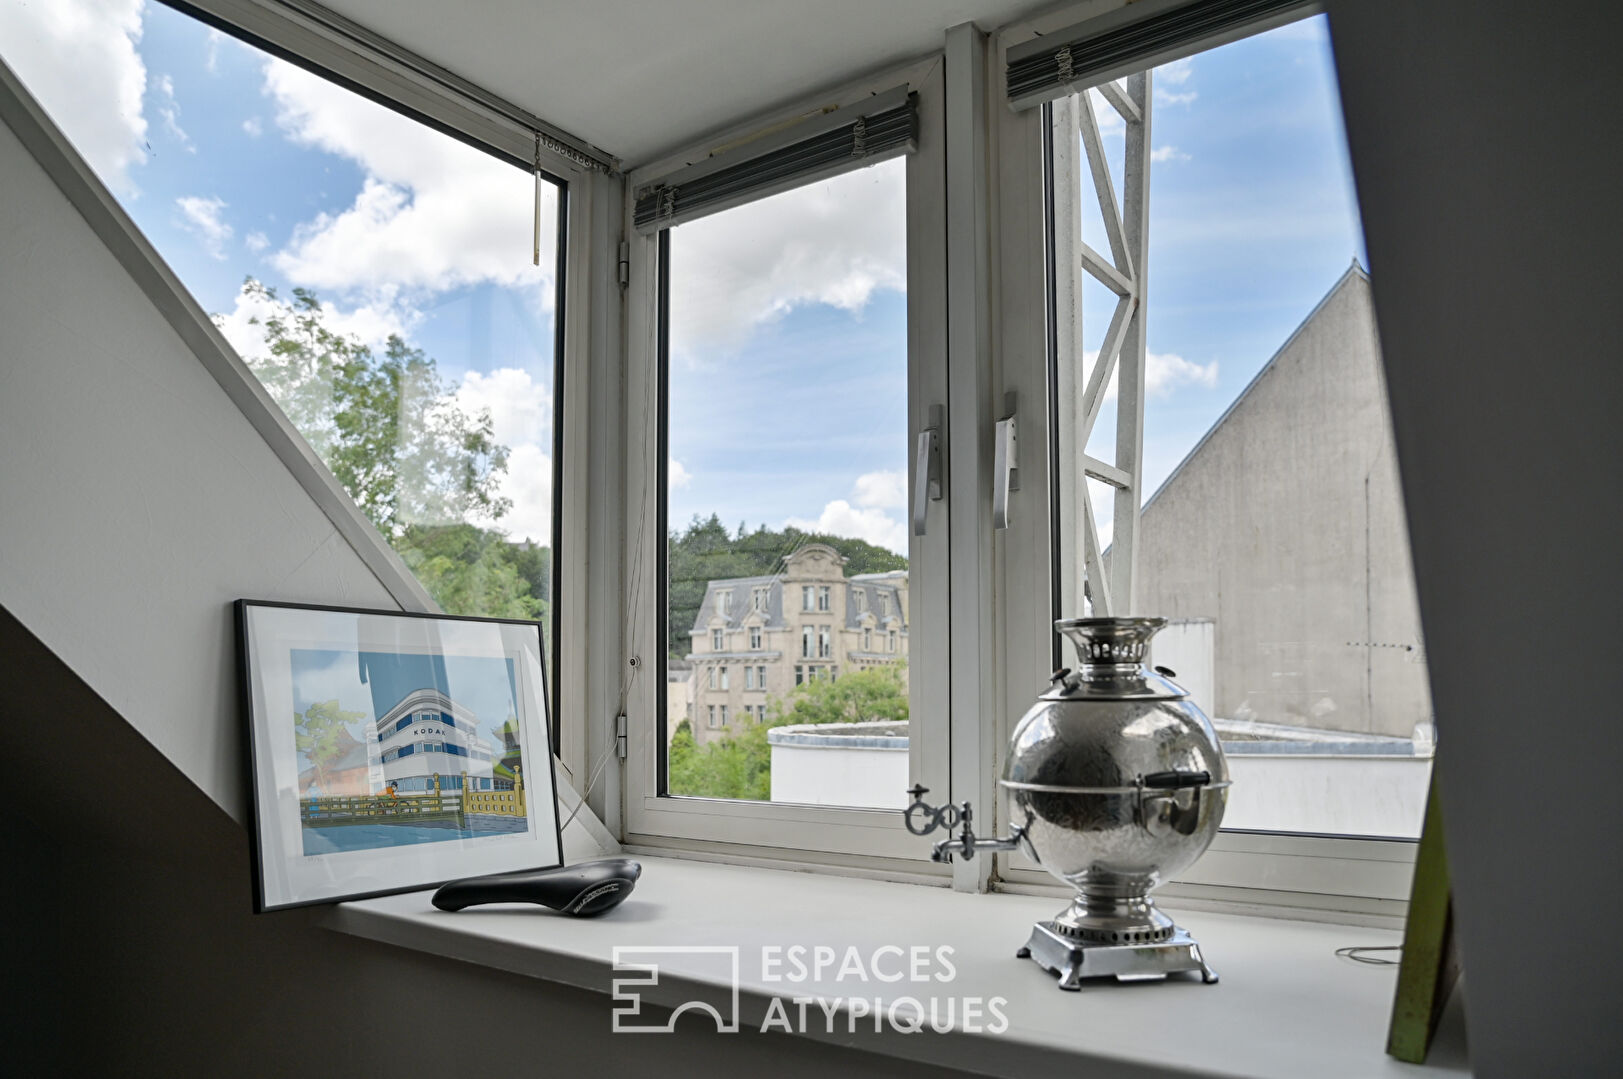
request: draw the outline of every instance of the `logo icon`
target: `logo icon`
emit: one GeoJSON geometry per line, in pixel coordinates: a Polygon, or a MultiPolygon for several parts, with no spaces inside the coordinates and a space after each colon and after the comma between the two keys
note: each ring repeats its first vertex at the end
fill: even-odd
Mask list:
{"type": "Polygon", "coordinates": [[[713,1018],[719,1033],[734,1033],[739,1031],[739,948],[735,946],[651,946],[616,946],[613,951],[613,962],[616,975],[612,983],[613,1014],[612,1029],[615,1033],[668,1033],[674,1031],[677,1020],[686,1011],[706,1012],[713,1018]],[[681,976],[717,981],[730,987],[729,1004],[721,1006],[702,1000],[687,1000],[674,1007],[664,1023],[644,1019],[641,1014],[645,991],[660,984],[672,961],[681,959],[681,976]]]}

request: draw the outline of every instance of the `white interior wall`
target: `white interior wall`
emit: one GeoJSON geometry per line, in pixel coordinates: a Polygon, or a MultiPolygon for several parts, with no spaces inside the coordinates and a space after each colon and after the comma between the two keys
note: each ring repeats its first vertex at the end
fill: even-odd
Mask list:
{"type": "Polygon", "coordinates": [[[1623,649],[1618,470],[1623,458],[1623,368],[1616,360],[1623,329],[1617,249],[1623,218],[1616,182],[1623,71],[1616,54],[1623,13],[1599,0],[1538,6],[1511,0],[1329,0],[1328,7],[1371,268],[1439,731],[1437,761],[1459,932],[1469,984],[1467,1010],[1473,1066],[1481,1077],[1615,1075],[1623,1058],[1617,949],[1595,934],[1623,883],[1610,764],[1623,756],[1623,732],[1611,691],[1623,649]]]}

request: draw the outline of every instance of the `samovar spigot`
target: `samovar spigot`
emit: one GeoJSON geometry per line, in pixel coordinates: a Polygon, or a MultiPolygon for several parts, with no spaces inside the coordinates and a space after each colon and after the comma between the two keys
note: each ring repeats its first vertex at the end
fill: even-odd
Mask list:
{"type": "Polygon", "coordinates": [[[928,835],[939,829],[950,831],[955,827],[961,828],[958,836],[937,841],[932,848],[931,860],[940,863],[951,863],[955,852],[966,860],[972,859],[977,851],[1001,851],[1018,849],[1026,831],[1020,826],[1011,827],[1010,836],[983,838],[976,836],[972,829],[973,809],[968,800],[955,807],[950,801],[937,808],[923,801],[923,795],[928,793],[928,788],[916,785],[906,792],[913,797],[913,801],[904,812],[905,823],[910,833],[920,836],[928,835]],[[915,813],[922,817],[921,823],[915,824],[915,813]]]}

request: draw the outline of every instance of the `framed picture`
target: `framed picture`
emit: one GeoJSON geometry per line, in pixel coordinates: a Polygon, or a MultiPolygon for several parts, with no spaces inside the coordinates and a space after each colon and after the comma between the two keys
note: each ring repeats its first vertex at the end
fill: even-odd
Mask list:
{"type": "Polygon", "coordinates": [[[562,865],[541,631],[535,622],[411,614],[240,600],[236,603],[243,706],[249,729],[255,905],[259,912],[430,887],[458,877],[562,865]]]}

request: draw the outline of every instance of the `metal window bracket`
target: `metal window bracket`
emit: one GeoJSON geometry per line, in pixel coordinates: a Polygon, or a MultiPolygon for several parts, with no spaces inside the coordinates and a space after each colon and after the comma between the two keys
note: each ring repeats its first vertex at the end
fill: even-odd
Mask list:
{"type": "Polygon", "coordinates": [[[914,474],[912,531],[915,536],[925,536],[928,503],[943,499],[943,492],[941,443],[945,412],[943,405],[931,405],[928,413],[929,423],[918,435],[914,474]]]}
{"type": "Polygon", "coordinates": [[[618,282],[621,288],[625,289],[629,286],[630,268],[630,245],[628,241],[621,240],[618,247],[618,282]]]}
{"type": "Polygon", "coordinates": [[[616,756],[624,761],[628,755],[628,718],[626,714],[622,713],[616,717],[616,756]]]}

